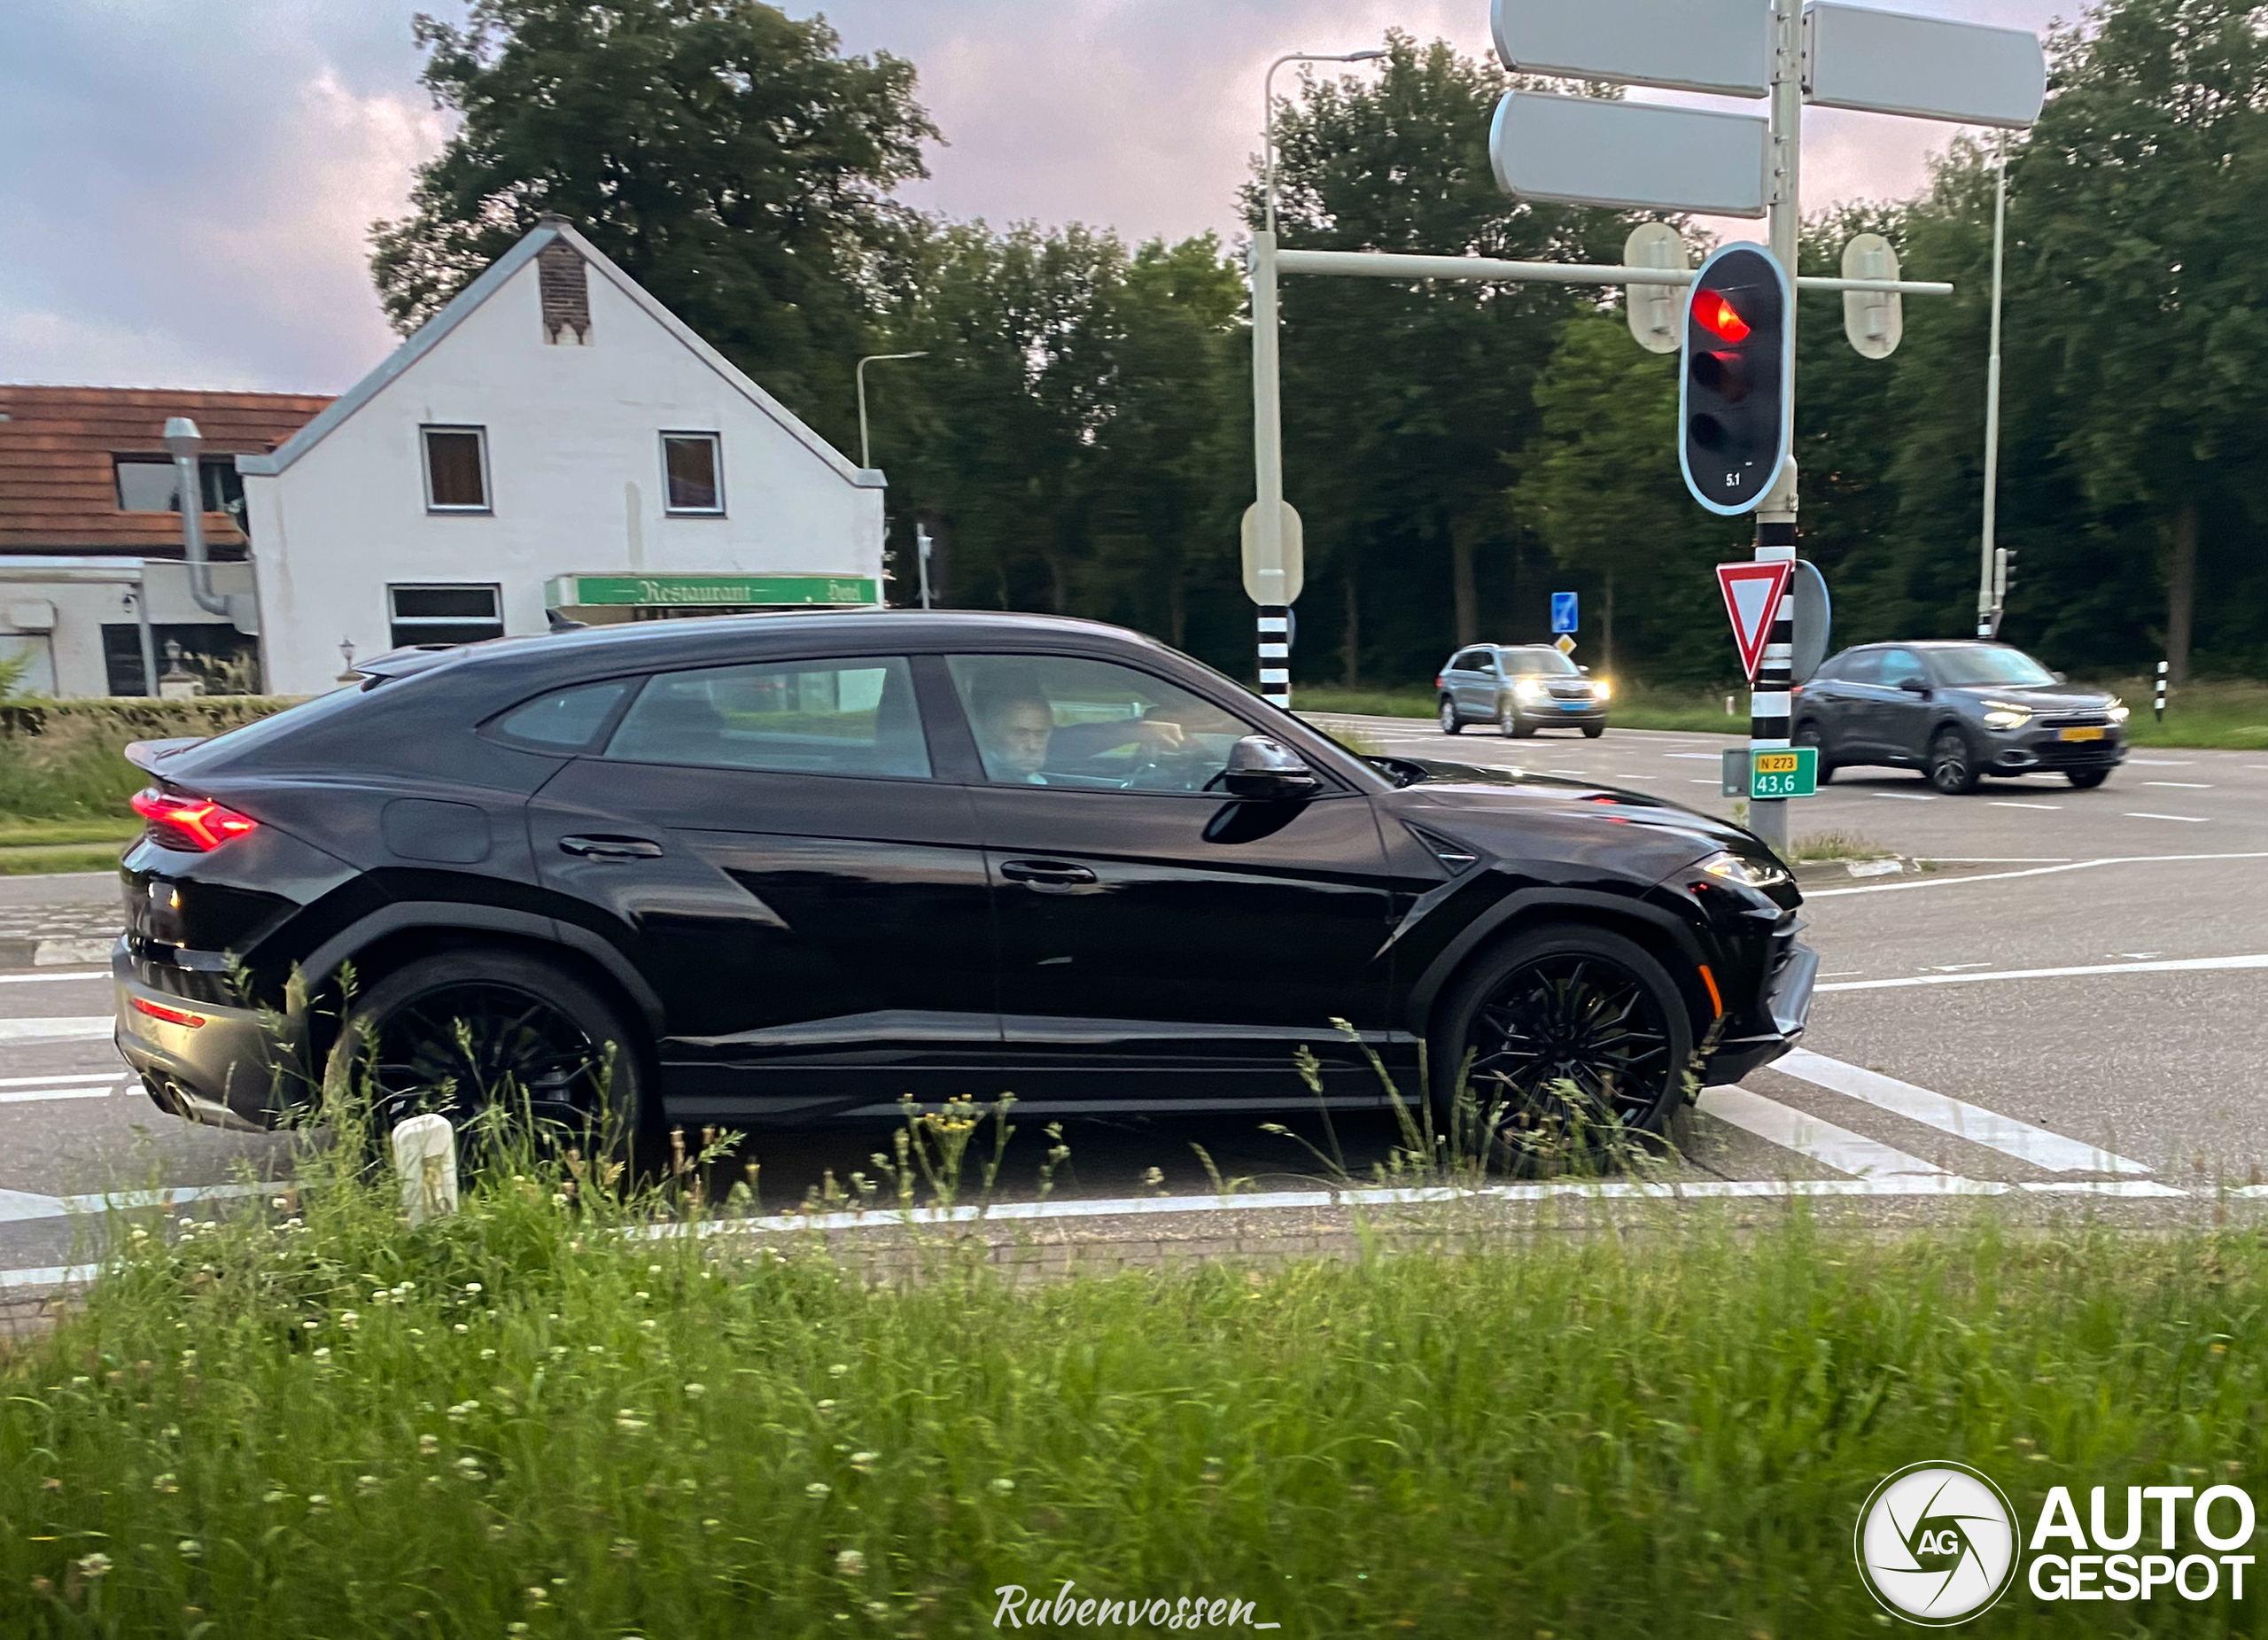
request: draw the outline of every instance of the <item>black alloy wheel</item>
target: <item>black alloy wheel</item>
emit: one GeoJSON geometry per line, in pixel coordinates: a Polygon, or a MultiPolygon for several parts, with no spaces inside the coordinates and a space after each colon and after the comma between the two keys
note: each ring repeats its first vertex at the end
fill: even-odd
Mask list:
{"type": "Polygon", "coordinates": [[[1436,1115],[1468,1127],[1476,1115],[1497,1152],[1515,1165],[1532,1164],[1575,1149],[1595,1152],[1615,1137],[1660,1132],[1681,1100],[1692,1049],[1692,1022],[1685,1001],[1662,965],[1636,943],[1619,934],[1580,926],[1557,926],[1516,937],[1476,966],[1451,996],[1433,1047],[1436,1115]]]}
{"type": "Polygon", "coordinates": [[[1439,708],[1440,727],[1444,734],[1453,735],[1460,733],[1464,726],[1452,696],[1445,693],[1441,698],[1439,708]]]}
{"type": "Polygon", "coordinates": [[[369,1093],[376,1131],[382,1135],[412,1115],[438,1111],[460,1130],[490,1109],[532,1123],[538,1134],[591,1145],[627,1145],[643,1106],[644,1076],[636,1037],[610,1000],[573,974],[537,958],[502,950],[465,950],[418,960],[381,979],[351,1007],[333,1057],[344,1055],[353,1089],[369,1093]]]}
{"type": "Polygon", "coordinates": [[[1832,782],[1837,768],[1826,754],[1821,729],[1815,721],[1806,721],[1798,726],[1792,743],[1798,747],[1810,747],[1819,751],[1815,765],[1817,784],[1823,786],[1832,782]]]}
{"type": "Polygon", "coordinates": [[[1949,726],[1939,730],[1931,740],[1926,767],[1926,778],[1938,793],[1952,796],[1967,795],[1977,790],[1981,776],[1966,735],[1957,728],[1949,726]]]}

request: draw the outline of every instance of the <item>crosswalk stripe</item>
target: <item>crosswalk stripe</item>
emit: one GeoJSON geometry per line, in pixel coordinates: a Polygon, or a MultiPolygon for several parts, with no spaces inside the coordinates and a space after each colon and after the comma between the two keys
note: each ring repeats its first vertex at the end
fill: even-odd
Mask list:
{"type": "Polygon", "coordinates": [[[1951,974],[1939,973],[1893,978],[1849,981],[1818,984],[1814,989],[1819,993],[1865,991],[1925,985],[2147,973],[2171,973],[2268,968],[2268,952],[2223,957],[2149,960],[2029,969],[1951,974]]]}
{"type": "Polygon", "coordinates": [[[1699,1099],[1698,1108],[1704,1113],[1839,1172],[1871,1178],[1908,1175],[1948,1178],[1947,1170],[1739,1086],[1706,1088],[1699,1099]]]}
{"type": "Polygon", "coordinates": [[[65,1016],[24,1019],[0,1019],[0,1045],[25,1045],[81,1041],[111,1040],[116,1029],[114,1016],[107,1014],[96,1016],[65,1016]]]}
{"type": "Polygon", "coordinates": [[[2145,1164],[1957,1099],[1798,1048],[1773,1062],[1771,1069],[2051,1171],[2144,1174],[2152,1170],[2145,1164]]]}
{"type": "Polygon", "coordinates": [[[106,1083],[102,1084],[66,1087],[55,1086],[0,1092],[0,1104],[23,1103],[88,1099],[104,1099],[114,1096],[118,1084],[106,1083]]]}

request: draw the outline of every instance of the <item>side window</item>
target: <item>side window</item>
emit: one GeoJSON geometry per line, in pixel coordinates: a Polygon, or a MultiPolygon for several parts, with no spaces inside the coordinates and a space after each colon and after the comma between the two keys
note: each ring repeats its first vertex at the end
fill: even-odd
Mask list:
{"type": "Polygon", "coordinates": [[[1893,649],[1883,653],[1881,682],[1887,687],[1898,688],[1909,680],[1927,683],[1930,676],[1919,656],[1905,649],[1893,649]]]}
{"type": "Polygon", "coordinates": [[[1005,656],[951,656],[948,667],[975,737],[987,777],[993,782],[1080,789],[1202,792],[1217,782],[1235,740],[1254,731],[1241,719],[1173,684],[1116,664],[1068,657],[1005,656]]]}
{"type": "Polygon", "coordinates": [[[1454,671],[1476,671],[1480,669],[1480,658],[1478,651],[1461,651],[1452,657],[1447,669],[1454,671]]]}
{"type": "Polygon", "coordinates": [[[1878,685],[1882,682],[1881,667],[1884,652],[1877,650],[1860,650],[1851,655],[1842,661],[1837,674],[1839,680],[1855,684],[1878,685]]]}
{"type": "Polygon", "coordinates": [[[632,685],[632,680],[614,680],[573,687],[536,698],[509,711],[493,722],[490,728],[495,735],[548,751],[574,751],[587,747],[632,685]]]}
{"type": "Polygon", "coordinates": [[[736,769],[866,777],[928,778],[931,772],[908,662],[894,657],[811,660],[702,669],[660,674],[649,679],[609,742],[609,759],[736,769]]]}

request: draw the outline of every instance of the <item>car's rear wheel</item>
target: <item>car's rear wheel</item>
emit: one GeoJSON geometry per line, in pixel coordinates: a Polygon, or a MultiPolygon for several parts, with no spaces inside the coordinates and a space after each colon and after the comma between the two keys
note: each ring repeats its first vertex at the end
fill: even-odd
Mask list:
{"type": "Polygon", "coordinates": [[[2106,768],[2084,770],[2067,770],[2064,775],[2070,785],[2077,789],[2092,789],[2101,787],[2107,780],[2111,770],[2106,768]]]}
{"type": "Polygon", "coordinates": [[[1926,778],[1936,790],[1946,795],[1966,795],[1976,791],[1981,777],[1967,737],[1957,728],[1947,727],[1939,730],[1931,741],[1926,767],[1926,778]]]}
{"type": "Polygon", "coordinates": [[[1815,721],[1806,721],[1798,726],[1793,742],[1796,746],[1814,748],[1818,751],[1815,766],[1817,784],[1823,786],[1832,782],[1837,767],[1829,758],[1824,748],[1822,731],[1815,721]]]}
{"type": "Polygon", "coordinates": [[[381,1137],[411,1115],[438,1111],[461,1130],[486,1115],[500,1124],[531,1122],[536,1137],[597,1150],[645,1149],[657,1126],[641,1032],[609,998],[564,966],[516,950],[468,948],[420,958],[384,976],[350,1005],[332,1054],[331,1073],[370,1097],[374,1128],[381,1137]]]}
{"type": "Polygon", "coordinates": [[[1439,720],[1441,730],[1444,734],[1453,735],[1460,733],[1464,726],[1452,697],[1445,694],[1441,697],[1439,703],[1439,720]]]}
{"type": "Polygon", "coordinates": [[[1441,1010],[1429,1044],[1436,1115],[1472,1155],[1486,1150],[1493,1161],[1530,1170],[1596,1154],[1621,1140],[1662,1131],[1681,1100],[1693,1047],[1693,1019],[1673,978],[1656,958],[1627,936],[1576,923],[1538,928],[1514,937],[1481,959],[1454,988],[1441,1010]]]}

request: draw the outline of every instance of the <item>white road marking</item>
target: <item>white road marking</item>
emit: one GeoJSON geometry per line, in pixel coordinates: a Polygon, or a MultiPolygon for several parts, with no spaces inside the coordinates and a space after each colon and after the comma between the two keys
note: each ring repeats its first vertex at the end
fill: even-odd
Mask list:
{"type": "Polygon", "coordinates": [[[2020,864],[2065,864],[2072,861],[2073,857],[1958,857],[1933,855],[1925,858],[1936,863],[2000,863],[2020,864]]]}
{"type": "Polygon", "coordinates": [[[1946,1170],[1739,1086],[1707,1088],[1697,1106],[1702,1112],[1837,1171],[1860,1177],[1920,1176],[1951,1178],[1946,1170]]]}
{"type": "Polygon", "coordinates": [[[2141,783],[2148,787],[2194,789],[2215,789],[2209,783],[2163,781],[2147,781],[2141,783]]]}
{"type": "Polygon", "coordinates": [[[2042,866],[2025,871],[1979,874],[1895,883],[1814,890],[1804,897],[1807,899],[1852,894],[1874,894],[1960,886],[1986,882],[2029,877],[2116,865],[2268,859],[2268,851],[2141,857],[2107,857],[2042,866]]]}
{"type": "Polygon", "coordinates": [[[2127,812],[2124,817],[2194,823],[2209,823],[2205,817],[2197,817],[2143,812],[2127,812]]]}
{"type": "Polygon", "coordinates": [[[283,1182],[266,1182],[100,1193],[56,1197],[10,1190],[0,1190],[0,1223],[22,1222],[62,1217],[73,1214],[155,1208],[168,1209],[191,1202],[276,1194],[293,1187],[283,1182]]]}
{"type": "Polygon", "coordinates": [[[103,1085],[70,1087],[53,1085],[35,1089],[0,1092],[0,1104],[24,1103],[113,1097],[119,1084],[107,1084],[103,1085]]]}
{"type": "Polygon", "coordinates": [[[1687,782],[1713,786],[1720,785],[1720,781],[1717,780],[1701,779],[1691,779],[1687,782]]]}
{"type": "Polygon", "coordinates": [[[1672,752],[1662,754],[1665,758],[1674,759],[1684,759],[1721,761],[1721,752],[1672,752]]]}
{"type": "Polygon", "coordinates": [[[1771,1064],[1771,1069],[2051,1171],[2129,1174],[2148,1174],[2151,1170],[2142,1163],[1959,1100],[1798,1047],[1771,1064]]]}
{"type": "Polygon", "coordinates": [[[1819,979],[1829,979],[1846,977],[1855,977],[1864,973],[1862,970],[1851,970],[1820,975],[1819,979]]]}
{"type": "Polygon", "coordinates": [[[105,970],[89,970],[66,973],[19,973],[0,975],[0,984],[21,983],[43,983],[109,979],[113,976],[105,970]]]}
{"type": "Polygon", "coordinates": [[[1990,800],[1990,806],[1999,806],[2053,812],[2060,810],[2062,805],[2030,803],[2007,800],[1990,800]]]}
{"type": "Polygon", "coordinates": [[[2132,765],[2139,766],[2188,766],[2195,761],[2191,759],[2174,760],[2140,758],[2129,758],[2127,761],[2132,765]]]}
{"type": "Polygon", "coordinates": [[[67,1084],[99,1083],[114,1084],[125,1079],[121,1072],[114,1069],[101,1073],[87,1074],[63,1074],[38,1076],[0,1078],[0,1089],[59,1086],[67,1084]]]}
{"type": "Polygon", "coordinates": [[[1951,973],[1987,968],[1991,965],[1985,961],[1967,963],[1933,966],[1917,965],[1917,971],[1924,973],[1951,973]]]}
{"type": "Polygon", "coordinates": [[[2116,952],[2109,954],[2125,960],[2141,961],[2158,960],[2163,956],[2163,952],[2116,952]]]}
{"type": "Polygon", "coordinates": [[[1868,794],[1874,797],[1902,800],[1922,801],[1937,801],[1937,796],[1899,792],[1877,792],[1868,794]]]}
{"type": "Polygon", "coordinates": [[[115,1019],[110,1015],[15,1019],[0,1019],[0,1045],[14,1045],[81,1041],[105,1041],[112,1039],[115,1030],[115,1019]]]}
{"type": "Polygon", "coordinates": [[[2268,968],[2268,954],[2250,954],[2229,957],[2152,960],[2112,964],[2076,966],[2025,970],[2005,970],[1980,973],[1938,974],[1816,985],[1818,992],[1869,990],[1923,985],[2098,975],[2135,973],[2176,973],[2268,968]]]}

